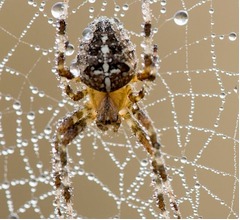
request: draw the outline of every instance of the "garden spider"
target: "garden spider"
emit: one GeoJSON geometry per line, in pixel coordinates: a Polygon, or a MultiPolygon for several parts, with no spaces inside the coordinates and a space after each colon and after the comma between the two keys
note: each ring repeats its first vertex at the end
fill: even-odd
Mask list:
{"type": "Polygon", "coordinates": [[[65,60],[65,51],[69,45],[66,33],[66,24],[65,20],[67,13],[66,1],[58,4],[62,4],[64,12],[62,17],[58,18],[57,35],[56,41],[58,46],[57,57],[57,72],[64,84],[64,91],[72,100],[77,102],[87,96],[89,97],[89,101],[69,116],[60,121],[57,130],[54,140],[54,151],[53,165],[56,193],[55,203],[58,217],[63,217],[65,214],[68,218],[73,216],[72,203],[71,199],[72,191],[68,168],[67,145],[90,124],[95,121],[98,128],[103,131],[107,131],[110,128],[117,132],[122,120],[126,121],[135,136],[151,156],[154,176],[155,190],[157,204],[163,217],[168,218],[169,216],[164,200],[164,195],[168,196],[171,209],[173,210],[175,217],[180,218],[181,216],[174,194],[167,176],[164,160],[160,151],[161,146],[154,128],[149,118],[140,108],[137,102],[144,97],[144,88],[136,96],[133,92],[132,84],[141,81],[154,81],[157,73],[158,56],[157,53],[157,45],[152,46],[152,38],[151,15],[150,4],[148,0],[142,0],[142,11],[144,19],[144,67],[142,71],[137,71],[137,61],[135,53],[135,47],[130,40],[127,32],[116,18],[99,17],[94,20],[83,32],[84,37],[81,39],[77,58],[70,69],[66,67],[65,60]],[[85,84],[87,88],[75,93],[68,83],[72,81],[85,84]],[[61,206],[62,201],[65,205],[65,211],[61,206]]]}

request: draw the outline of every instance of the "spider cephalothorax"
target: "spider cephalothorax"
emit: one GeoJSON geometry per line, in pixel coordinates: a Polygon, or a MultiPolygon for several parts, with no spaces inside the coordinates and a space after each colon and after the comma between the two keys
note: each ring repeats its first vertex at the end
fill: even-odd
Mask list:
{"type": "Polygon", "coordinates": [[[135,56],[135,47],[130,40],[126,30],[124,29],[122,25],[117,19],[104,17],[99,17],[92,22],[83,32],[83,37],[80,41],[79,52],[76,60],[75,67],[78,66],[80,71],[79,75],[82,82],[95,90],[105,92],[112,92],[121,88],[130,82],[136,72],[136,66],[137,62],[135,56]]]}
{"type": "Polygon", "coordinates": [[[58,22],[57,35],[58,40],[57,63],[57,67],[58,75],[63,78],[64,88],[64,92],[74,101],[79,101],[86,96],[90,97],[86,103],[79,102],[79,108],[59,122],[54,143],[54,170],[56,193],[56,201],[57,213],[60,217],[65,213],[72,218],[72,204],[71,199],[72,193],[71,182],[69,178],[69,173],[67,151],[67,145],[89,125],[95,121],[99,129],[106,131],[111,126],[115,132],[117,132],[122,120],[126,121],[133,133],[151,156],[154,176],[155,188],[155,195],[157,199],[157,205],[161,213],[165,217],[169,217],[166,208],[163,195],[167,195],[170,199],[171,206],[177,218],[181,216],[166,172],[164,160],[161,154],[160,145],[155,129],[146,113],[142,111],[138,103],[144,96],[144,89],[140,90],[138,94],[134,94],[134,88],[133,84],[142,81],[152,81],[156,78],[158,58],[156,45],[152,45],[151,16],[150,4],[148,0],[142,0],[142,9],[144,20],[144,38],[143,42],[144,48],[144,65],[143,70],[137,70],[137,60],[135,54],[135,48],[122,24],[115,18],[100,17],[91,22],[83,32],[83,37],[80,41],[78,54],[70,69],[67,68],[65,62],[65,51],[68,44],[68,40],[66,34],[66,24],[65,19],[60,18],[58,22]],[[85,84],[85,89],[74,92],[68,81],[85,84]],[[65,211],[61,206],[62,197],[66,204],[65,211]]]}

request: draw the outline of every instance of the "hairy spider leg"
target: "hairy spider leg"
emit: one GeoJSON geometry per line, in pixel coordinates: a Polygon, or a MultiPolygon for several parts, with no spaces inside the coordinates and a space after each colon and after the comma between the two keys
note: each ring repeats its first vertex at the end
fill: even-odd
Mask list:
{"type": "MultiPolygon", "coordinates": [[[[146,114],[145,112],[141,110],[137,104],[135,104],[136,106],[132,111],[137,120],[138,121],[145,127],[152,144],[155,150],[153,158],[156,158],[152,160],[153,171],[156,175],[160,175],[161,179],[157,180],[156,181],[156,186],[157,190],[159,188],[158,184],[163,184],[165,188],[166,193],[163,193],[166,194],[167,194],[170,201],[171,207],[174,213],[174,214],[177,218],[181,218],[181,214],[171,185],[168,179],[168,176],[165,167],[165,163],[163,158],[161,154],[161,150],[160,149],[161,145],[157,138],[157,134],[154,128],[150,119],[146,114]]],[[[158,206],[162,211],[162,203],[164,202],[163,195],[164,194],[160,192],[161,193],[157,195],[158,201],[158,206]]]]}
{"type": "Polygon", "coordinates": [[[53,166],[55,181],[56,192],[55,199],[55,203],[57,208],[57,212],[58,216],[62,217],[64,215],[61,210],[61,199],[63,195],[66,205],[66,213],[67,217],[72,218],[73,216],[72,203],[71,199],[72,195],[72,191],[71,182],[69,177],[69,173],[67,153],[67,145],[72,142],[73,139],[84,130],[87,125],[92,122],[94,118],[88,107],[79,110],[75,112],[70,116],[64,119],[59,126],[57,130],[57,133],[55,137],[54,146],[54,157],[53,166]]]}
{"type": "Polygon", "coordinates": [[[142,10],[144,21],[144,28],[143,30],[144,34],[143,43],[142,41],[143,46],[144,66],[143,70],[138,73],[137,77],[140,81],[147,80],[151,81],[155,80],[157,72],[158,59],[157,50],[157,45],[152,46],[153,37],[151,20],[152,14],[150,7],[150,3],[149,0],[143,0],[142,3],[142,10]]]}
{"type": "Polygon", "coordinates": [[[64,79],[63,82],[65,86],[65,93],[74,101],[78,101],[84,97],[87,93],[87,90],[79,91],[78,90],[75,94],[73,91],[71,87],[67,84],[66,80],[72,80],[78,82],[80,82],[80,78],[79,77],[75,77],[71,72],[67,66],[66,68],[65,58],[66,60],[65,54],[66,48],[68,44],[68,42],[66,32],[66,27],[67,25],[64,19],[62,19],[58,21],[58,29],[57,33],[61,41],[62,39],[63,43],[63,46],[58,46],[57,65],[57,67],[58,75],[64,79]]]}
{"type": "Polygon", "coordinates": [[[159,148],[152,144],[147,138],[148,136],[141,127],[139,123],[136,120],[131,114],[129,111],[122,115],[122,116],[126,121],[129,126],[138,140],[145,148],[152,158],[152,164],[154,168],[154,172],[156,180],[157,198],[158,204],[157,204],[164,218],[169,218],[168,212],[167,211],[165,205],[163,194],[163,190],[161,182],[161,178],[159,178],[160,173],[158,169],[156,169],[154,165],[157,163],[158,167],[163,166],[162,162],[161,158],[162,159],[159,148]]]}

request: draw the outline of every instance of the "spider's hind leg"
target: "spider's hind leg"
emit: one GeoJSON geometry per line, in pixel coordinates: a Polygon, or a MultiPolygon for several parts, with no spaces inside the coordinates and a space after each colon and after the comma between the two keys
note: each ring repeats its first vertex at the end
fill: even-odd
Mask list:
{"type": "Polygon", "coordinates": [[[135,104],[137,108],[131,109],[132,113],[128,112],[124,117],[126,121],[139,141],[145,148],[152,157],[152,161],[153,171],[155,175],[155,187],[157,195],[157,205],[161,212],[164,217],[168,218],[169,216],[166,207],[164,199],[164,195],[167,195],[170,201],[171,207],[174,213],[177,218],[181,218],[181,214],[179,210],[173,190],[169,181],[165,166],[165,162],[161,153],[161,145],[158,140],[156,132],[149,117],[139,108],[137,104],[135,104]],[[137,121],[141,123],[146,130],[147,134],[145,132],[141,127],[137,121]],[[146,138],[149,137],[150,141],[146,138]]]}
{"type": "Polygon", "coordinates": [[[87,125],[93,121],[93,117],[92,113],[87,111],[86,108],[75,112],[70,116],[63,120],[59,127],[58,127],[56,136],[55,136],[53,153],[54,155],[53,166],[53,170],[55,181],[56,192],[55,199],[56,208],[58,217],[62,217],[65,216],[69,218],[73,218],[72,201],[71,202],[72,192],[71,181],[69,176],[69,172],[67,152],[67,145],[72,142],[73,139],[78,135],[85,129],[87,125]],[[62,211],[61,202],[62,198],[65,202],[65,209],[62,211]],[[89,113],[84,117],[82,117],[86,114],[84,113],[89,113]]]}

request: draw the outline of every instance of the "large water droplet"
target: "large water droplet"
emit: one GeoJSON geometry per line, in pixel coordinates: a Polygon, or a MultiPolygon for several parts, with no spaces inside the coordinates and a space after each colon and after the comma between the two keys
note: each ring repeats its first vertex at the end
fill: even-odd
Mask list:
{"type": "Polygon", "coordinates": [[[74,52],[74,46],[72,44],[68,44],[66,48],[66,53],[65,51],[66,56],[71,56],[74,52]]]}
{"type": "Polygon", "coordinates": [[[84,39],[86,40],[90,40],[91,39],[93,34],[91,29],[89,28],[85,28],[82,33],[84,39]]]}
{"type": "Polygon", "coordinates": [[[30,120],[34,120],[35,118],[35,113],[34,112],[30,112],[27,114],[27,118],[30,120]]]}
{"type": "Polygon", "coordinates": [[[65,16],[65,12],[67,8],[67,4],[66,4],[62,2],[58,2],[56,3],[52,6],[51,11],[53,17],[58,19],[66,17],[65,16]]]}
{"type": "Polygon", "coordinates": [[[124,4],[122,8],[123,8],[123,10],[127,11],[129,9],[129,5],[128,4],[124,4]]]}
{"type": "Polygon", "coordinates": [[[44,133],[48,135],[51,134],[52,130],[50,126],[48,126],[44,129],[44,133]]]}
{"type": "Polygon", "coordinates": [[[70,72],[76,77],[78,77],[80,75],[80,71],[79,66],[76,62],[72,62],[72,64],[70,66],[70,72]]]}
{"type": "Polygon", "coordinates": [[[187,24],[189,16],[188,18],[188,14],[187,11],[181,10],[179,11],[177,11],[174,16],[174,22],[178,25],[182,26],[187,24]]]}
{"type": "Polygon", "coordinates": [[[237,37],[236,33],[233,32],[229,34],[229,39],[230,41],[234,41],[238,38],[237,37]]]}
{"type": "Polygon", "coordinates": [[[18,110],[21,108],[21,103],[19,101],[15,101],[13,105],[13,109],[18,110]]]}

